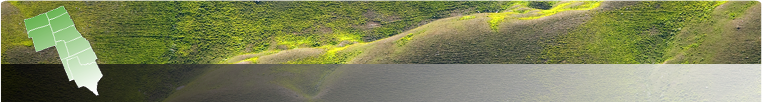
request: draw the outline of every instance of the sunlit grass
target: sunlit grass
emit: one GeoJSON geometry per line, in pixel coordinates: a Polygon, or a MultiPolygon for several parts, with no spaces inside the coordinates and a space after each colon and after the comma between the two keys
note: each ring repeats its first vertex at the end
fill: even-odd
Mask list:
{"type": "Polygon", "coordinates": [[[463,16],[458,20],[467,20],[476,18],[476,16],[463,16]]]}
{"type": "Polygon", "coordinates": [[[291,35],[285,35],[283,36],[276,37],[278,46],[279,45],[285,45],[290,49],[298,48],[298,47],[302,45],[306,45],[315,43],[315,38],[314,38],[310,36],[291,35]]]}
{"type": "Polygon", "coordinates": [[[414,35],[415,34],[411,33],[409,34],[404,37],[399,39],[400,40],[395,41],[395,43],[399,46],[403,46],[410,40],[412,40],[412,38],[414,35]]]}
{"type": "Polygon", "coordinates": [[[344,41],[363,42],[362,40],[362,36],[357,34],[354,34],[346,32],[335,32],[335,33],[331,35],[339,42],[344,41]]]}
{"type": "Polygon", "coordinates": [[[516,14],[516,12],[504,12],[502,13],[491,13],[487,16],[490,17],[490,21],[489,22],[491,29],[497,31],[499,23],[503,22],[505,18],[509,16],[507,15],[516,14]]]}
{"type": "Polygon", "coordinates": [[[254,58],[250,58],[243,61],[248,61],[252,64],[256,64],[257,63],[257,59],[260,57],[252,57],[254,58]]]}
{"type": "Polygon", "coordinates": [[[512,1],[508,3],[505,3],[509,5],[504,5],[502,6],[504,10],[510,9],[513,6],[521,6],[525,7],[529,5],[530,2],[528,1],[512,1]]]}
{"type": "Polygon", "coordinates": [[[356,56],[362,53],[362,51],[358,50],[344,51],[348,48],[352,46],[361,46],[367,44],[365,43],[356,43],[358,44],[349,45],[341,47],[335,46],[325,46],[318,47],[316,48],[320,48],[328,50],[320,56],[301,59],[286,62],[285,64],[343,64],[350,60],[356,56]]]}
{"type": "MultiPolygon", "coordinates": [[[[682,1],[680,2],[645,2],[625,8],[596,13],[593,14],[593,18],[578,28],[571,31],[567,35],[559,36],[553,39],[554,43],[548,46],[544,52],[542,59],[546,59],[548,63],[588,63],[597,64],[604,63],[627,64],[649,64],[662,63],[666,60],[671,59],[682,51],[670,51],[670,46],[677,47],[675,50],[685,50],[694,49],[702,45],[703,41],[707,35],[697,34],[689,39],[692,42],[684,44],[685,46],[670,45],[675,42],[675,35],[681,32],[681,29],[686,26],[691,26],[692,22],[701,23],[710,18],[712,10],[725,2],[697,1],[682,1]],[[633,13],[633,11],[660,11],[658,12],[643,12],[633,13]],[[659,4],[661,8],[654,8],[654,4],[659,4]]],[[[591,9],[600,4],[588,4],[569,9],[591,9]]]]}
{"type": "Polygon", "coordinates": [[[596,7],[600,6],[601,1],[572,1],[568,2],[559,4],[548,10],[541,10],[540,13],[541,15],[538,16],[526,17],[519,18],[519,19],[526,20],[536,19],[548,16],[553,15],[559,12],[571,10],[588,10],[596,8],[596,7]],[[577,2],[584,2],[584,4],[577,6],[569,7],[569,5],[577,2]]]}
{"type": "MultiPolygon", "coordinates": [[[[512,2],[505,6],[504,5],[505,12],[497,13],[489,13],[487,17],[490,17],[489,26],[490,24],[491,29],[497,31],[498,29],[498,25],[506,19],[509,18],[517,18],[523,20],[527,20],[536,19],[544,17],[553,15],[560,12],[571,10],[588,10],[593,9],[600,6],[601,1],[575,1],[557,2],[558,3],[550,9],[546,10],[539,9],[533,8],[528,7],[529,2],[525,1],[515,1],[517,2],[512,2]],[[540,15],[525,17],[510,17],[516,14],[531,14],[536,13],[540,15]],[[573,6],[571,4],[579,3],[583,3],[581,5],[573,6]],[[540,11],[538,12],[529,12],[531,11],[540,11]]],[[[461,20],[465,18],[464,16],[461,20]]]]}

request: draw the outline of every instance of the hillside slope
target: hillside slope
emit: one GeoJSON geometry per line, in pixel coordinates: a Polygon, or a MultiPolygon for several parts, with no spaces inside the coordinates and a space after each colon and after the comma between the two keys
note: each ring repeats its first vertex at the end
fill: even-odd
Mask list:
{"type": "MultiPolygon", "coordinates": [[[[546,17],[526,19],[540,12],[512,13],[521,8],[499,13],[484,13],[458,17],[444,18],[388,38],[366,43],[344,46],[321,47],[326,51],[322,55],[308,56],[281,62],[259,62],[263,63],[316,64],[461,64],[551,64],[560,63],[583,64],[641,64],[664,63],[760,63],[759,56],[759,24],[758,13],[754,9],[760,5],[758,2],[701,2],[697,1],[663,2],[614,2],[602,2],[598,8],[587,10],[573,10],[563,11],[546,17]],[[509,14],[502,17],[498,24],[494,25],[496,16],[509,14]]],[[[274,55],[264,55],[270,59],[276,59],[283,55],[300,55],[275,53],[274,55]]],[[[573,7],[564,4],[582,4],[578,2],[559,2],[554,7],[564,6],[573,7]]],[[[247,61],[256,63],[257,56],[247,61]]]]}
{"type": "MultiPolygon", "coordinates": [[[[318,47],[313,49],[288,50],[276,52],[269,52],[240,56],[241,61],[231,61],[227,63],[286,64],[450,64],[454,63],[477,64],[507,63],[512,64],[638,64],[667,63],[756,64],[760,63],[759,53],[760,41],[759,2],[722,2],[668,1],[658,2],[652,1],[630,2],[606,1],[600,3],[599,7],[588,10],[569,10],[542,17],[527,19],[521,18],[536,16],[533,12],[509,14],[495,25],[491,25],[494,16],[513,12],[497,13],[484,13],[440,19],[427,24],[384,39],[363,43],[347,43],[335,46],[318,47]],[[269,59],[260,63],[261,59],[269,59]]],[[[164,101],[181,101],[231,99],[248,100],[230,96],[217,91],[232,90],[227,92],[245,92],[256,93],[264,88],[276,90],[277,97],[288,97],[289,101],[320,101],[333,91],[344,91],[334,86],[345,82],[347,78],[365,78],[353,77],[352,73],[359,74],[378,75],[374,72],[382,73],[389,69],[403,71],[410,68],[382,68],[367,71],[374,73],[360,73],[364,69],[355,65],[267,65],[270,73],[251,73],[270,80],[270,84],[257,86],[242,86],[232,83],[218,83],[213,80],[195,81],[187,86],[189,90],[177,91],[164,101]],[[241,87],[257,87],[255,90],[241,87]]],[[[568,71],[533,71],[540,79],[551,82],[544,84],[554,88],[560,80],[554,80],[549,78],[568,76],[568,71]]],[[[618,76],[627,76],[638,77],[643,75],[626,73],[615,71],[610,71],[598,76],[623,80],[622,84],[612,83],[624,87],[632,87],[629,80],[618,76]]],[[[233,77],[222,76],[217,74],[249,73],[250,72],[233,71],[209,71],[210,75],[201,76],[201,78],[216,78],[220,81],[237,79],[233,77]]],[[[579,85],[583,88],[609,93],[622,92],[617,90],[596,90],[585,85],[579,85]]],[[[267,100],[271,98],[247,99],[250,100],[267,100]]],[[[606,82],[616,82],[619,80],[599,80],[606,82]]],[[[655,75],[650,75],[652,79],[661,78],[655,75]]],[[[371,69],[373,65],[363,65],[371,69]]]]}
{"type": "Polygon", "coordinates": [[[749,1],[747,2],[729,2],[725,5],[721,5],[711,12],[711,17],[707,21],[691,23],[676,35],[676,40],[669,50],[667,57],[671,58],[663,63],[680,64],[755,64],[760,63],[760,2],[749,1]]]}
{"type": "MultiPolygon", "coordinates": [[[[759,63],[759,49],[754,41],[759,41],[754,9],[759,2],[707,2],[691,1],[669,2],[621,2],[617,1],[551,2],[549,7],[529,7],[528,2],[517,1],[500,2],[310,2],[206,2],[3,2],[4,23],[13,23],[57,5],[72,7],[72,17],[85,38],[92,41],[100,64],[219,64],[245,63],[290,64],[358,64],[431,63],[497,64],[512,63],[526,64],[585,63],[639,63],[643,64],[660,63],[759,63]],[[409,5],[408,8],[388,9],[388,5],[409,5]],[[702,26],[714,26],[712,30],[702,26]],[[104,10],[112,12],[95,12],[104,10]],[[284,51],[296,49],[301,51],[284,51]],[[314,49],[309,51],[302,48],[314,49]],[[739,35],[744,37],[728,36],[739,35]]],[[[25,38],[19,24],[3,24],[3,63],[18,64],[36,63],[41,64],[59,63],[54,52],[43,50],[42,55],[31,52],[31,39],[25,38]]]]}
{"type": "MultiPolygon", "coordinates": [[[[496,13],[483,13],[439,19],[423,26],[383,39],[372,42],[355,44],[346,46],[324,47],[329,52],[320,56],[306,57],[288,62],[279,63],[298,64],[398,64],[418,63],[429,64],[456,63],[475,64],[498,63],[538,63],[538,59],[530,57],[539,57],[543,49],[544,39],[565,34],[568,30],[581,24],[590,18],[590,11],[599,11],[603,9],[592,9],[600,5],[605,9],[612,8],[618,5],[632,4],[632,2],[613,2],[609,3],[593,2],[560,2],[556,4],[566,6],[557,6],[548,10],[529,8],[524,4],[517,3],[502,12],[496,13]],[[545,11],[553,11],[553,13],[545,13],[545,11]],[[524,19],[526,18],[538,18],[536,19],[524,19]]],[[[257,57],[253,57],[249,62],[256,62],[257,57]]]]}
{"type": "Polygon", "coordinates": [[[32,45],[23,28],[22,20],[60,6],[65,6],[71,15],[76,27],[91,44],[98,57],[98,64],[217,64],[237,55],[311,47],[335,45],[345,42],[368,42],[391,36],[441,18],[476,13],[480,11],[496,11],[507,2],[473,1],[458,1],[454,2],[438,1],[265,1],[261,2],[249,1],[207,1],[203,2],[183,1],[7,1],[2,3],[3,24],[3,31],[2,64],[58,64],[55,52],[44,51],[39,55],[28,50],[32,45]]]}

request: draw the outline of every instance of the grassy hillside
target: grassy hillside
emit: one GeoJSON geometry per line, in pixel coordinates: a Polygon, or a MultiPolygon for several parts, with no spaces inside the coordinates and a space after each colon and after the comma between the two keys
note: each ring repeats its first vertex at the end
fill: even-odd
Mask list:
{"type": "Polygon", "coordinates": [[[596,18],[566,36],[561,36],[557,39],[558,45],[552,46],[547,50],[549,62],[552,63],[659,63],[664,60],[662,57],[667,45],[678,30],[682,27],[689,21],[702,19],[706,17],[709,11],[721,3],[715,2],[643,2],[642,4],[616,10],[612,11],[607,11],[596,14],[596,18]]]}
{"type": "MultiPolygon", "coordinates": [[[[440,18],[463,15],[484,11],[497,11],[502,2],[483,2],[479,1],[457,2],[403,2],[399,1],[389,2],[335,2],[311,1],[289,2],[233,2],[155,1],[136,2],[100,1],[75,2],[61,1],[50,2],[28,1],[4,2],[3,9],[4,23],[18,23],[25,19],[60,6],[66,6],[79,30],[91,43],[98,56],[98,64],[202,64],[219,63],[235,55],[309,47],[316,47],[339,44],[343,42],[368,42],[388,37],[419,26],[440,18]]],[[[3,64],[56,63],[55,56],[50,54],[42,56],[31,56],[26,49],[33,47],[30,40],[23,31],[22,24],[4,24],[3,33],[3,64]]]]}
{"type": "MultiPolygon", "coordinates": [[[[553,6],[546,9],[529,7],[528,3],[511,2],[503,12],[472,15],[442,19],[390,38],[366,44],[352,45],[345,51],[336,51],[346,49],[346,47],[324,47],[325,49],[341,53],[326,53],[321,56],[307,57],[289,63],[306,64],[334,64],[344,62],[353,57],[352,63],[393,63],[536,63],[642,63],[640,62],[627,62],[615,60],[640,60],[663,61],[663,59],[654,59],[654,57],[664,53],[668,35],[663,35],[656,37],[646,37],[642,42],[632,43],[602,43],[607,42],[621,42],[619,38],[638,37],[632,34],[643,33],[634,31],[653,29],[650,30],[667,30],[667,28],[682,27],[685,19],[671,17],[682,17],[689,18],[702,16],[707,17],[705,9],[715,7],[725,2],[686,2],[696,4],[690,7],[701,7],[703,8],[681,9],[684,11],[668,11],[647,9],[639,10],[634,10],[637,6],[646,7],[653,4],[653,2],[644,2],[636,4],[625,2],[609,2],[601,4],[600,2],[552,2],[553,6]],[[584,41],[575,38],[586,38],[591,36],[578,36],[582,35],[590,35],[607,36],[611,34],[618,35],[606,40],[594,41],[584,41]],[[603,49],[578,48],[590,43],[598,43],[595,45],[615,46],[603,49]],[[577,58],[577,57],[588,58],[586,62],[568,62],[562,59],[577,58]],[[635,48],[616,48],[616,46],[638,46],[644,53],[628,51],[635,48]],[[622,12],[633,12],[646,14],[638,17],[624,16],[622,12]],[[621,57],[608,57],[600,54],[621,55],[616,53],[633,53],[629,56],[625,54],[621,57]],[[618,12],[622,19],[615,20],[609,19],[618,12]],[[614,22],[629,22],[614,26],[610,26],[614,22]],[[605,5],[601,9],[589,10],[601,5],[605,5]],[[657,26],[653,24],[669,24],[647,28],[644,26],[657,26]],[[585,32],[597,32],[597,34],[590,34],[585,32]],[[590,57],[589,54],[598,54],[590,57]],[[633,56],[642,56],[637,59],[633,56]],[[663,11],[661,12],[648,12],[650,11],[663,11]],[[495,32],[489,32],[489,28],[495,32]],[[567,43],[577,44],[573,46],[567,43]]],[[[668,2],[664,5],[681,4],[685,2],[668,2]]],[[[670,34],[669,30],[652,34],[670,34]]],[[[278,55],[266,56],[270,58],[278,55]]],[[[672,7],[668,9],[676,9],[672,7]]]]}
{"type": "Polygon", "coordinates": [[[707,20],[690,23],[674,37],[674,41],[669,47],[672,49],[668,49],[664,57],[668,59],[663,63],[680,64],[751,64],[760,63],[760,34],[760,6],[759,2],[751,1],[746,2],[727,2],[726,5],[719,5],[716,10],[711,12],[710,16],[707,20]]]}
{"type": "MultiPolygon", "coordinates": [[[[277,58],[290,59],[293,61],[285,62],[259,62],[254,60],[260,57],[252,57],[245,62],[272,63],[309,64],[327,64],[364,63],[527,63],[530,61],[513,61],[515,58],[495,58],[493,57],[514,56],[518,56],[525,57],[532,54],[539,57],[539,51],[529,52],[518,54],[502,53],[503,49],[515,51],[522,50],[538,50],[539,44],[533,40],[537,40],[541,37],[528,37],[542,33],[542,28],[533,28],[542,26],[553,27],[571,27],[583,21],[561,22],[557,22],[559,18],[553,18],[555,21],[541,21],[547,19],[533,19],[549,16],[564,11],[582,11],[591,9],[600,5],[600,1],[578,2],[550,2],[561,6],[556,6],[547,10],[532,8],[527,5],[531,2],[523,1],[512,1],[510,2],[500,3],[502,11],[491,11],[492,13],[484,13],[462,16],[458,16],[437,20],[420,27],[401,33],[396,36],[372,42],[355,42],[341,43],[337,45],[316,47],[320,49],[324,49],[324,53],[318,56],[304,56],[297,59],[292,58],[294,54],[284,54],[287,53],[300,53],[298,52],[285,52],[261,56],[268,58],[277,58]],[[503,27],[504,23],[516,23],[522,25],[510,24],[510,26],[520,27],[522,28],[502,28],[510,31],[501,31],[495,30],[498,26],[503,27]],[[519,43],[506,44],[504,40],[514,40],[519,43]],[[535,47],[517,46],[521,44],[526,44],[535,47]],[[543,24],[540,26],[530,26],[526,24],[543,24]],[[444,55],[434,54],[442,51],[444,55]],[[479,53],[481,54],[466,55],[470,53],[479,53]],[[472,58],[466,58],[466,56],[475,56],[472,58]],[[530,39],[516,39],[517,37],[530,39]],[[461,49],[463,48],[477,48],[475,49],[461,49]],[[517,34],[521,34],[521,36],[513,36],[517,34]],[[496,55],[494,56],[482,56],[484,55],[496,55]],[[494,32],[490,31],[490,27],[494,32]]],[[[564,32],[562,31],[552,31],[555,32],[564,32]]]]}
{"type": "MultiPolygon", "coordinates": [[[[753,9],[760,4],[756,2],[692,1],[650,2],[567,2],[550,2],[551,6],[546,9],[533,7],[525,2],[515,2],[505,3],[503,12],[474,14],[441,19],[386,39],[370,42],[359,42],[355,45],[318,47],[325,50],[320,55],[292,58],[287,62],[259,62],[263,63],[331,64],[354,63],[364,64],[389,63],[394,64],[421,63],[425,64],[440,63],[450,64],[455,63],[475,64],[496,63],[530,63],[553,64],[560,63],[583,64],[645,64],[668,63],[759,63],[759,22],[753,9]]],[[[293,57],[284,55],[299,55],[298,52],[283,52],[288,54],[263,55],[269,59],[293,57]]],[[[255,57],[248,62],[257,62],[255,57]]]]}
{"type": "MultiPolygon", "coordinates": [[[[171,6],[163,2],[154,2],[156,3],[144,2],[108,1],[77,1],[55,0],[10,0],[9,2],[19,9],[24,19],[28,18],[55,8],[61,6],[66,6],[77,29],[82,35],[82,36],[90,41],[94,51],[98,54],[98,63],[142,63],[146,64],[159,63],[166,63],[170,55],[167,53],[169,50],[167,42],[170,36],[176,32],[171,31],[171,27],[166,27],[172,25],[173,20],[172,15],[162,14],[172,10],[171,6]]],[[[21,28],[22,29],[13,31],[21,31],[21,34],[13,34],[13,36],[26,37],[25,29],[21,28]]],[[[7,54],[18,52],[5,52],[7,54]]],[[[24,40],[32,40],[28,38],[24,40]]]]}
{"type": "MultiPolygon", "coordinates": [[[[600,1],[531,2],[523,1],[501,2],[283,2],[195,2],[189,1],[167,2],[25,2],[3,2],[2,64],[55,64],[60,62],[54,47],[37,53],[23,31],[22,20],[62,5],[67,7],[79,31],[90,41],[99,58],[98,64],[335,64],[598,64],[656,64],[660,63],[679,64],[728,64],[760,64],[760,3],[755,1],[640,1],[634,2],[600,1]]],[[[128,84],[132,86],[113,92],[128,94],[123,97],[110,97],[130,101],[160,101],[170,97],[167,101],[193,100],[195,92],[212,92],[216,89],[228,89],[247,84],[219,83],[212,81],[195,81],[188,83],[188,89],[169,95],[183,81],[198,74],[179,74],[172,70],[147,70],[143,71],[122,71],[124,78],[143,80],[166,79],[165,76],[183,77],[165,81],[143,82],[111,82],[117,84],[128,84]],[[140,95],[143,89],[154,93],[140,95]],[[154,73],[156,76],[134,76],[154,73]]],[[[326,75],[336,75],[331,65],[319,70],[297,69],[269,68],[254,72],[238,71],[218,71],[208,72],[198,78],[230,79],[224,75],[267,74],[268,79],[257,82],[273,83],[275,87],[285,88],[274,92],[291,92],[286,95],[277,97],[296,97],[292,101],[320,101],[310,99],[320,93],[326,75]]],[[[3,68],[3,74],[21,73],[3,68]]]]}
{"type": "MultiPolygon", "coordinates": [[[[749,64],[760,63],[759,52],[760,41],[759,2],[707,2],[685,1],[667,1],[663,2],[649,1],[627,2],[605,1],[603,2],[553,2],[551,7],[544,9],[514,2],[498,13],[481,13],[443,18],[387,38],[368,42],[350,42],[329,46],[316,47],[309,49],[286,50],[240,56],[235,60],[228,63],[283,64],[453,64],[482,64],[503,63],[516,64],[640,64],[663,63],[732,63],[749,64]],[[598,6],[593,8],[583,8],[592,5],[598,6]]],[[[279,74],[273,77],[272,83],[290,90],[283,94],[296,95],[294,100],[309,101],[321,101],[312,99],[318,97],[323,88],[321,83],[332,82],[324,77],[341,75],[332,69],[310,70],[306,67],[302,70],[283,70],[274,68],[271,74],[279,74]]],[[[197,92],[185,91],[174,95],[173,101],[189,100],[184,95],[210,91],[204,85],[194,85],[197,92]]]]}
{"type": "MultiPolygon", "coordinates": [[[[544,2],[506,1],[502,2],[5,2],[3,15],[7,23],[19,23],[23,19],[43,12],[58,5],[68,6],[77,27],[93,45],[101,64],[196,64],[243,63],[331,64],[358,63],[659,63],[754,63],[758,57],[754,34],[756,28],[753,17],[746,17],[758,2],[697,2],[686,1],[676,2],[602,2],[596,1],[574,2],[544,2]],[[734,49],[750,49],[726,54],[708,53],[722,47],[708,48],[714,46],[733,44],[748,41],[734,49]],[[730,42],[712,34],[732,35],[749,34],[742,38],[732,37],[739,41],[730,42]],[[315,49],[301,54],[297,51],[286,51],[304,48],[315,49]],[[735,24],[747,26],[733,32],[729,31],[735,24]],[[381,40],[395,40],[396,45],[378,44],[390,42],[381,40]],[[392,35],[406,35],[398,42],[392,35]],[[695,26],[716,26],[711,29],[695,26]],[[719,61],[709,61],[709,59],[724,59],[719,61]],[[685,56],[697,56],[697,58],[685,58],[685,56]],[[738,61],[729,58],[748,59],[738,61]]],[[[31,51],[31,40],[21,31],[23,24],[3,24],[9,28],[3,28],[3,63],[59,63],[52,48],[39,53],[31,51]]]]}
{"type": "MultiPolygon", "coordinates": [[[[0,26],[4,26],[0,31],[0,39],[3,39],[0,42],[0,58],[5,58],[8,56],[3,53],[12,48],[15,46],[31,46],[32,40],[27,38],[25,34],[27,34],[21,30],[25,30],[22,24],[24,22],[24,18],[18,10],[18,9],[14,7],[5,0],[0,0],[3,3],[0,3],[0,17],[0,26]]],[[[0,59],[0,64],[4,64],[9,63],[4,59],[0,59]]]]}

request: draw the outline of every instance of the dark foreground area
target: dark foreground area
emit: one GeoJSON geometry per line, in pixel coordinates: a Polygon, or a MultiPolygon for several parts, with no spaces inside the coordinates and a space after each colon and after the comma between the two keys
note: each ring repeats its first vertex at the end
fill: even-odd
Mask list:
{"type": "Polygon", "coordinates": [[[61,65],[51,64],[4,64],[2,70],[2,102],[27,101],[209,101],[223,102],[236,101],[253,102],[308,101],[330,101],[334,102],[357,101],[479,101],[528,101],[532,102],[561,101],[569,102],[586,101],[598,102],[603,101],[724,101],[737,102],[760,101],[760,68],[758,64],[710,64],[702,65],[642,64],[579,64],[561,65],[549,64],[539,65],[523,64],[485,65],[479,64],[457,65],[427,64],[396,64],[374,65],[357,64],[337,65],[291,65],[269,64],[217,65],[99,65],[104,75],[99,84],[100,96],[96,96],[84,88],[76,88],[74,81],[68,81],[61,65]]]}
{"type": "Polygon", "coordinates": [[[84,87],[77,88],[75,81],[68,81],[62,64],[2,64],[2,102],[26,101],[39,102],[67,102],[71,101],[80,102],[100,101],[98,102],[123,101],[161,101],[171,92],[182,85],[187,84],[191,78],[196,77],[204,72],[201,70],[212,65],[185,65],[179,64],[175,65],[141,64],[98,64],[103,76],[98,83],[99,96],[97,96],[84,87]]]}

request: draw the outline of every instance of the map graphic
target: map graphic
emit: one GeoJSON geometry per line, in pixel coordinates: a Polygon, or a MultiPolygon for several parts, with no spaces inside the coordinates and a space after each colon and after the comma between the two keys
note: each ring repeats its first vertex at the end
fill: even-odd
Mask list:
{"type": "Polygon", "coordinates": [[[55,46],[63,64],[69,81],[76,80],[77,87],[86,87],[96,95],[98,95],[97,88],[97,84],[102,76],[98,66],[95,61],[97,58],[88,41],[78,32],[66,9],[62,6],[55,9],[28,19],[24,20],[28,35],[28,37],[33,39],[35,50],[38,52],[47,48],[55,46]]]}

